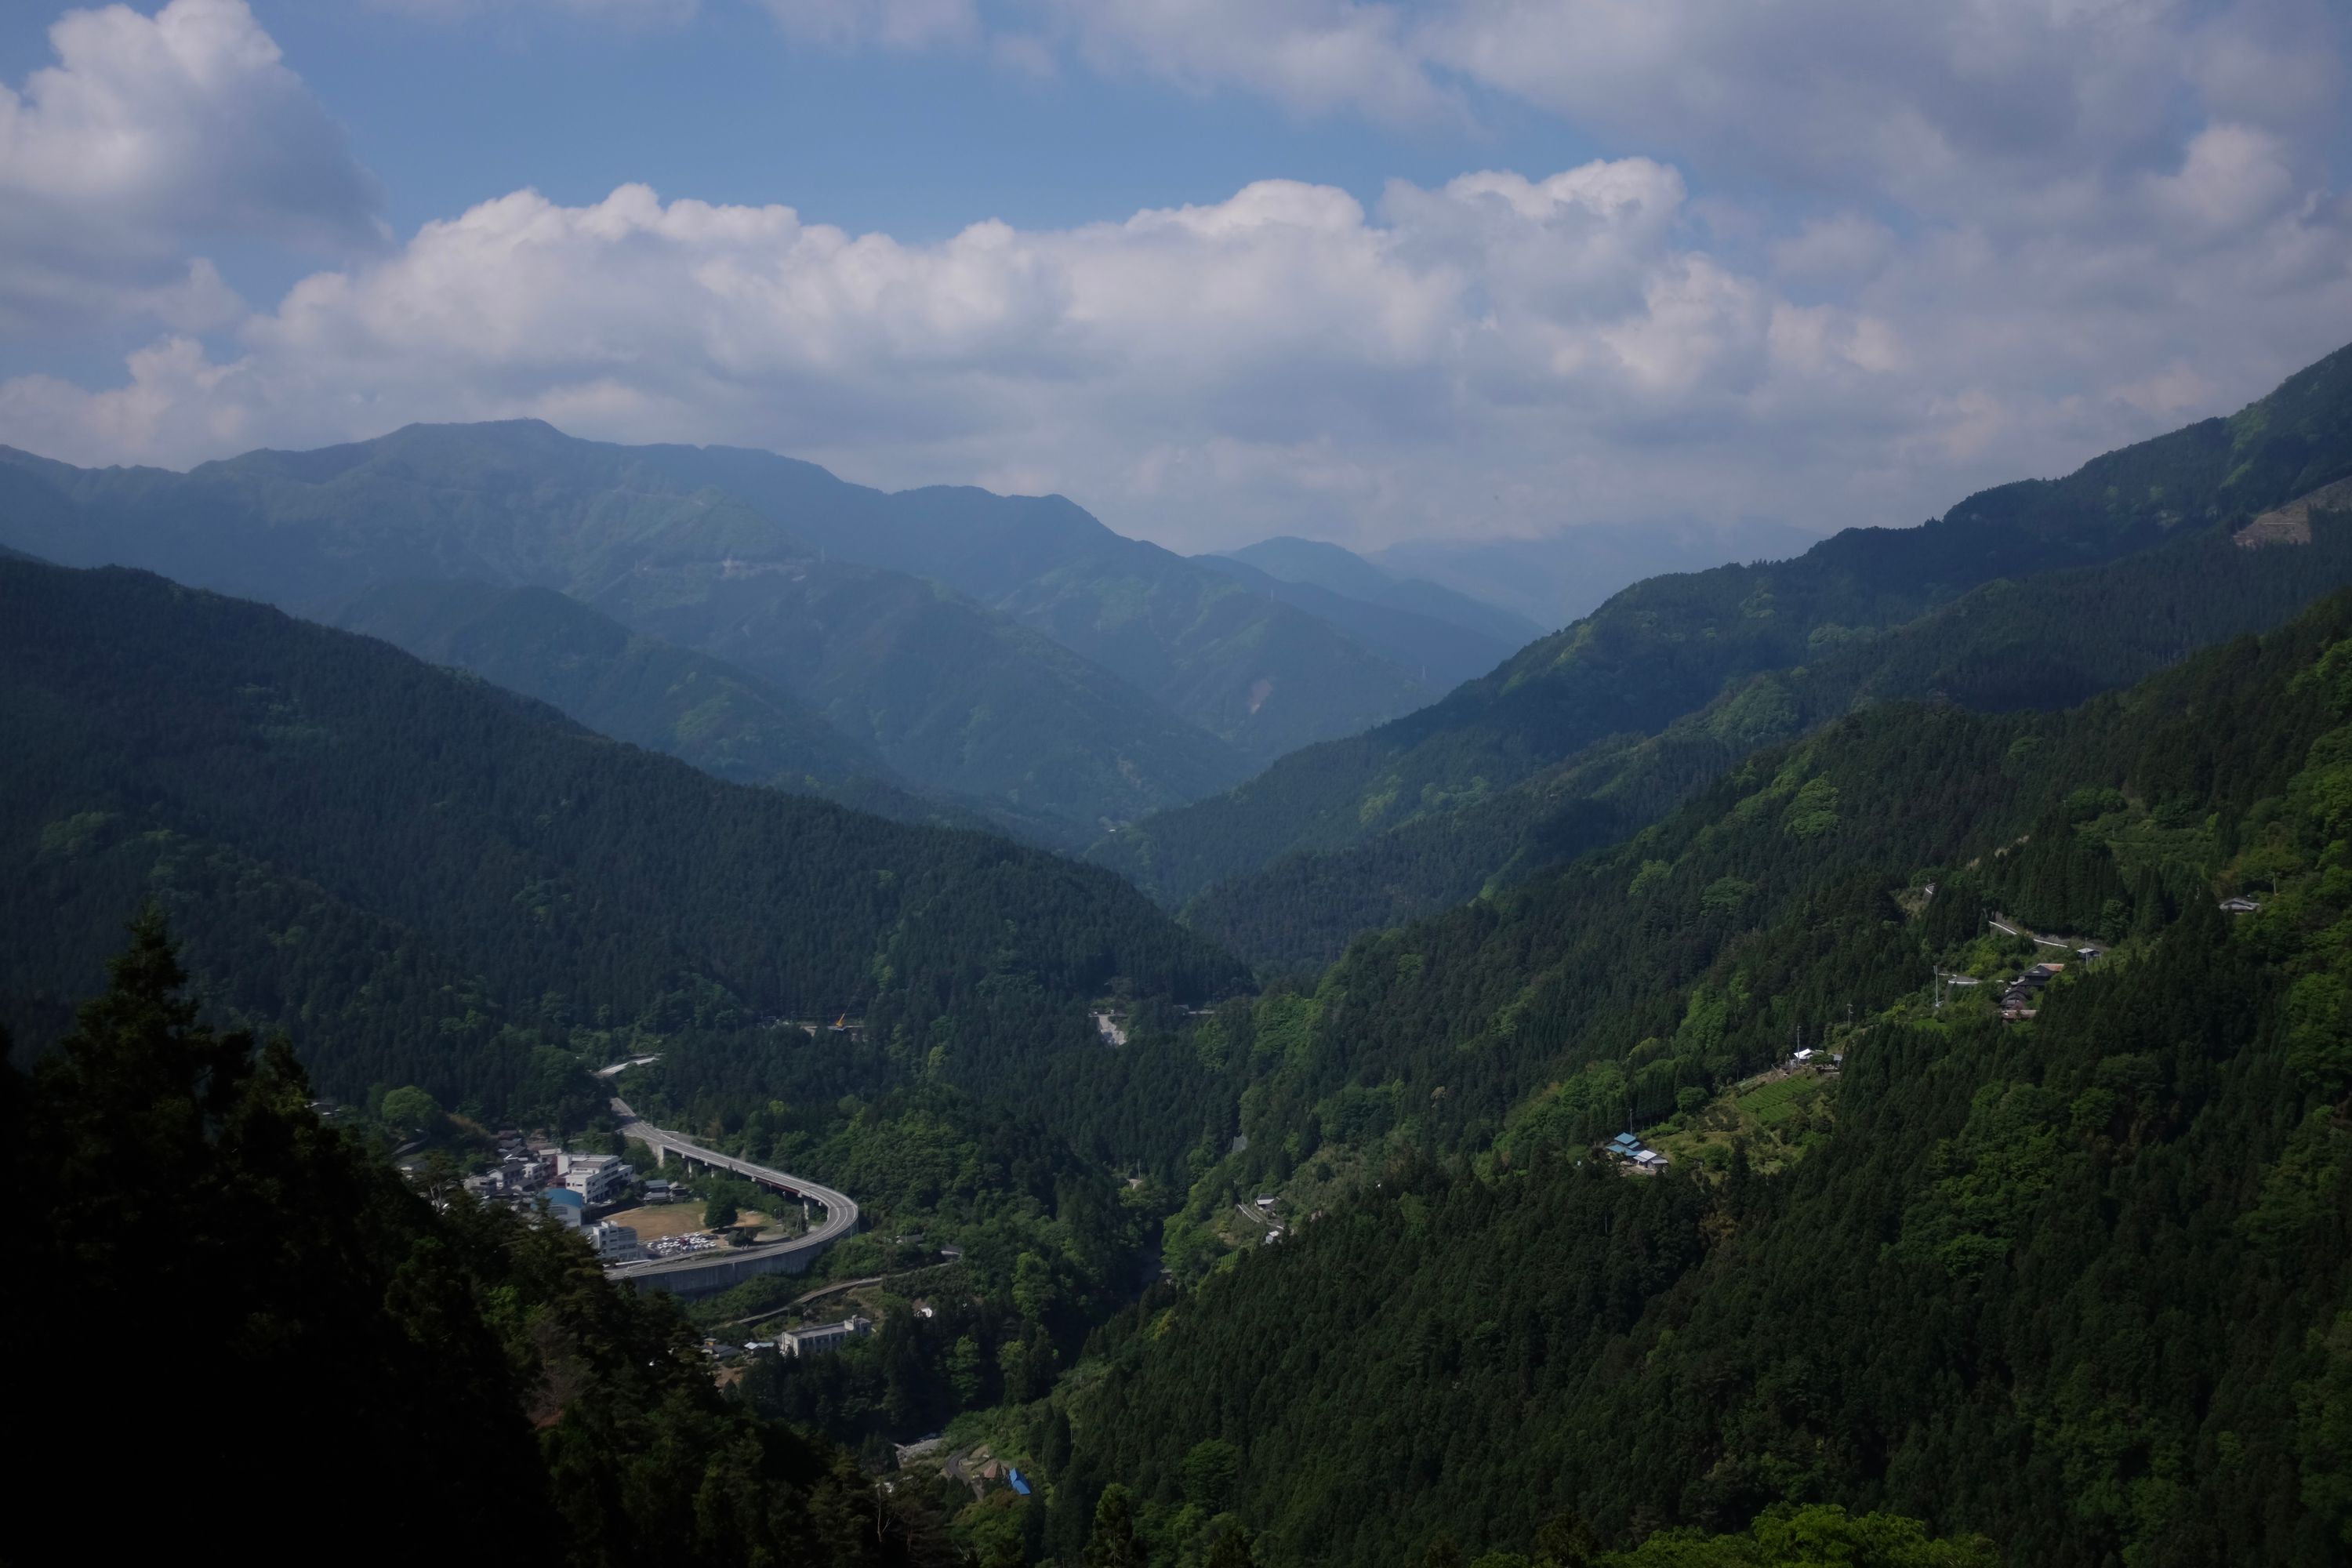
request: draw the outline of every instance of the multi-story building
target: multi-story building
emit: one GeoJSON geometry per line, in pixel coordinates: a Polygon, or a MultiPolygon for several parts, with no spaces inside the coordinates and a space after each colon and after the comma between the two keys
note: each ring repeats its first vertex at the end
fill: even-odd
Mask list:
{"type": "Polygon", "coordinates": [[[777,1347],[783,1355],[796,1356],[830,1353],[841,1348],[850,1338],[867,1334],[872,1327],[872,1321],[859,1314],[838,1322],[784,1331],[777,1338],[777,1347]]]}
{"type": "Polygon", "coordinates": [[[646,1257],[634,1228],[604,1222],[586,1226],[583,1233],[589,1240],[600,1261],[608,1264],[638,1260],[646,1257]]]}

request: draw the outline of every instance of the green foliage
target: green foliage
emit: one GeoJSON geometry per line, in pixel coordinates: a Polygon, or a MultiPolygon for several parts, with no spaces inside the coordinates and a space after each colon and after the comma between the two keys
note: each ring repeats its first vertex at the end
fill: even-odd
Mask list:
{"type": "Polygon", "coordinates": [[[1017,837],[1035,826],[1017,812],[990,813],[985,804],[963,807],[907,791],[872,746],[851,739],[788,689],[718,659],[639,635],[582,604],[545,587],[502,588],[482,582],[417,581],[390,584],[365,594],[335,618],[346,629],[383,638],[432,663],[458,667],[518,694],[541,700],[602,734],[676,756],[721,778],[814,795],[902,820],[971,827],[994,822],[1017,837]]]}
{"type": "MultiPolygon", "coordinates": [[[[2352,470],[2352,357],[2339,352],[2254,406],[2302,411],[2244,438],[2266,454],[2242,479],[2230,479],[2231,434],[2218,419],[2097,459],[2066,479],[1989,490],[1919,530],[1852,530],[1793,560],[1650,579],[1424,711],[1352,739],[1303,750],[1228,795],[1160,813],[1091,851],[1186,910],[1191,922],[1257,963],[1328,963],[1357,932],[1414,919],[1628,836],[1761,746],[1782,741],[1869,701],[1935,699],[1988,710],[2057,708],[2144,678],[2194,648],[2275,626],[2352,574],[2352,530],[2323,518],[2309,546],[2246,551],[2230,542],[2228,527],[2307,489],[2311,475],[2352,470]]],[[[1809,807],[1790,823],[1792,833],[1825,833],[1834,816],[1809,807]]]]}
{"type": "Polygon", "coordinates": [[[14,1464],[26,1496],[78,1496],[90,1456],[119,1434],[123,1412],[153,1402],[153,1360],[124,1350],[152,1340],[159,1302],[191,1351],[172,1360],[172,1398],[202,1414],[200,1436],[141,1477],[138,1506],[104,1521],[110,1547],[137,1554],[184,1550],[186,1524],[246,1499],[288,1537],[341,1541],[344,1556],[386,1562],[414,1555],[417,1531],[382,1525],[353,1534],[352,1476],[379,1496],[407,1500],[450,1539],[525,1541],[553,1562],[877,1564],[936,1560],[937,1530],[876,1500],[856,1471],[826,1447],[725,1405],[667,1300],[616,1291],[574,1237],[445,1193],[441,1212],[309,1110],[310,1089],[289,1050],[202,1025],[160,918],[150,913],[111,966],[112,983],[30,1077],[0,1077],[4,1142],[19,1200],[14,1264],[2,1285],[8,1322],[26,1326],[69,1310],[80,1338],[108,1353],[32,1357],[18,1369],[13,1392],[44,1433],[14,1464]]]}
{"type": "MultiPolygon", "coordinates": [[[[763,728],[824,771],[829,752],[804,721],[808,711],[915,784],[990,801],[992,814],[1054,843],[1084,843],[1110,821],[1226,786],[1247,770],[1241,752],[1108,669],[984,604],[1015,584],[983,583],[965,570],[1020,568],[1015,583],[1124,547],[1276,616],[1294,616],[1362,659],[1361,650],[1324,626],[1104,529],[1068,503],[940,489],[888,497],[765,453],[581,443],[535,421],[408,427],[378,439],[305,454],[253,452],[184,476],[156,469],[79,469],[14,453],[2,459],[23,499],[0,523],[15,541],[61,564],[135,563],[195,586],[263,598],[304,614],[385,587],[462,575],[507,588],[556,588],[663,645],[621,658],[619,679],[688,671],[687,653],[710,656],[796,700],[795,714],[724,678],[716,712],[663,693],[615,694],[622,709],[689,731],[763,728]]],[[[589,674],[564,675],[528,651],[523,665],[563,690],[589,674]]]]}
{"type": "Polygon", "coordinates": [[[1839,1506],[1780,1506],[1768,1510],[1743,1534],[1711,1536],[1696,1530],[1667,1531],[1652,1536],[1634,1551],[1603,1555],[1598,1561],[1607,1568],[1992,1568],[1998,1560],[1990,1543],[1979,1538],[1936,1540],[1916,1521],[1879,1512],[1852,1517],[1839,1506]]]}
{"type": "Polygon", "coordinates": [[[89,983],[122,913],[148,895],[187,915],[188,959],[217,1016],[286,1030],[327,1093],[356,1102],[376,1085],[411,1084],[466,1115],[579,1124],[603,1112],[605,1089],[583,1069],[650,1049],[665,1058],[626,1080],[664,1107],[666,1074],[711,1098],[693,1125],[778,1100],[826,1105],[915,1079],[939,1044],[946,1079],[1063,1110],[1089,1137],[1157,1126],[1160,1083],[1181,1053],[1169,1030],[1135,1053],[1103,1050],[1085,1010],[1106,987],[1194,998],[1239,981],[1237,968],[1109,876],[985,837],[894,824],[811,800],[730,784],[583,732],[538,707],[424,666],[383,645],[133,574],[0,563],[0,695],[18,742],[0,786],[0,922],[23,936],[0,955],[0,1012],[31,1047],[61,1032],[61,999],[89,983]],[[807,1035],[782,1019],[863,1013],[862,1036],[807,1035]]]}
{"type": "Polygon", "coordinates": [[[933,1317],[889,1310],[876,1335],[821,1359],[762,1359],[743,1380],[752,1407],[851,1443],[878,1433],[904,1441],[1000,1398],[1018,1404],[1044,1395],[1058,1370],[1074,1361],[1087,1331],[1124,1301],[1139,1267],[1148,1217],[1128,1205],[1113,1179],[1032,1120],[975,1103],[950,1090],[928,1087],[890,1096],[830,1128],[796,1129],[771,1110],[754,1114],[736,1141],[749,1151],[856,1193],[872,1234],[835,1248],[827,1264],[841,1278],[886,1270],[882,1243],[898,1237],[921,1237],[903,1250],[930,1260],[942,1242],[960,1244],[965,1256],[950,1275],[892,1281],[892,1289],[930,1294],[933,1317]]]}
{"type": "Polygon", "coordinates": [[[1097,1504],[1084,1559],[1087,1568],[1145,1568],[1145,1557],[1136,1540],[1132,1502],[1126,1488],[1115,1484],[1104,1489],[1097,1504]]]}
{"type": "Polygon", "coordinates": [[[1244,1100],[1249,1147],[1202,1177],[1248,1190],[1294,1134],[1320,1133],[1319,1160],[1347,1156],[1328,1113],[1352,1086],[1392,1085],[1425,1154],[1384,1133],[1367,1184],[1270,1247],[1248,1248],[1177,1302],[1150,1301],[1102,1331],[1108,1369],[1074,1399],[1073,1490],[1119,1481],[1172,1502],[1186,1455],[1205,1439],[1246,1436],[1233,1507],[1268,1559],[1411,1564],[1443,1538],[1475,1553],[1528,1552],[1547,1514],[1574,1507],[1631,1562],[1986,1562],[1985,1534],[2012,1561],[2060,1568],[2342,1560],[2347,1521],[2344,1300],[2352,1298],[2352,1131],[2334,1068],[2342,980],[2352,973],[2352,815],[2336,810],[2352,715],[2334,677],[2352,639],[2352,600],[2339,595],[2273,637],[2219,647],[2131,691],[2056,715],[1975,716],[1946,708],[1875,707],[1742,766],[1625,846],[1409,929],[1360,941],[1318,985],[1315,1017],[1244,1100]],[[1672,1148],[1693,1089],[1721,1096],[1803,1038],[1843,1052],[1835,1079],[1780,1079],[1731,1097],[1790,1122],[1809,1084],[1804,1157],[1769,1173],[1738,1147],[1718,1166],[1630,1180],[1591,1146],[1630,1122],[1672,1148]],[[1965,962],[2011,973],[2046,948],[1976,937],[1982,908],[2074,909],[2084,887],[2122,900],[2123,945],[2048,986],[2033,1022],[2004,1026],[1981,996],[1933,1010],[1932,972],[1965,962]],[[1784,831],[1789,806],[1818,778],[1836,788],[1835,828],[1803,841],[1784,831]],[[2260,868],[2261,911],[2229,920],[2215,900],[2260,868]],[[1727,876],[1755,889],[1736,915],[1706,897],[1727,876]],[[1674,868],[1636,903],[1625,889],[1647,862],[1674,868]]]}
{"type": "Polygon", "coordinates": [[[1234,1445],[1221,1438],[1211,1438],[1195,1445],[1184,1457],[1181,1474],[1186,1499],[1213,1513],[1221,1510],[1230,1496],[1241,1467],[1242,1454],[1234,1445]]]}
{"type": "Polygon", "coordinates": [[[444,1122],[444,1113],[433,1097],[421,1089],[412,1085],[393,1090],[383,1097],[378,1112],[383,1123],[398,1137],[419,1135],[430,1136],[438,1131],[444,1122]]]}

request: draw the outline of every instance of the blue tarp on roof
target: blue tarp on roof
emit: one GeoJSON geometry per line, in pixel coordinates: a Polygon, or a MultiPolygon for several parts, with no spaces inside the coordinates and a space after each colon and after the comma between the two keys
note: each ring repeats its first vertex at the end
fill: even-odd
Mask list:
{"type": "Polygon", "coordinates": [[[1006,1474],[1010,1486],[1019,1496],[1031,1496],[1031,1487],[1017,1468],[1008,1468],[1006,1474]]]}

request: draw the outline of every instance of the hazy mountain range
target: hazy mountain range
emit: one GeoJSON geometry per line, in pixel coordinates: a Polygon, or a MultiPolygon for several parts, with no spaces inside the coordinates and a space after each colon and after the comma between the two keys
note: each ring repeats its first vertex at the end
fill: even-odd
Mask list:
{"type": "Polygon", "coordinates": [[[2330,529],[2282,555],[2231,547],[2230,530],[2352,473],[2352,349],[2313,364],[2230,419],[2211,419],[2095,459],[2064,479],[2009,484],[1964,500],[1941,520],[1916,529],[1849,530],[1790,561],[1649,578],[1431,707],[1360,735],[1299,751],[1230,793],[1147,818],[1106,838],[1093,852],[1178,908],[1202,898],[1196,917],[1261,960],[1328,961],[1356,931],[1471,897],[1496,872],[1563,858],[1624,834],[1756,746],[1793,734],[1858,702],[1895,697],[1942,697],[1980,707],[2058,706],[2148,674],[2202,643],[2276,624],[2352,573],[2352,559],[2330,529]]]}
{"type": "Polygon", "coordinates": [[[1225,787],[1285,752],[1408,711],[1513,650],[1500,637],[1207,565],[1114,533],[1068,501],[948,488],[886,495],[765,452],[579,442],[539,423],[410,427],[376,440],[307,453],[259,451],[179,474],[157,469],[84,469],[0,450],[0,541],[60,564],[129,563],[329,620],[342,619],[558,703],[584,721],[778,783],[910,809],[890,791],[916,790],[1047,843],[1083,844],[1111,823],[1225,787]],[[565,647],[547,601],[535,601],[547,647],[529,630],[497,637],[485,621],[532,614],[534,602],[486,599],[479,588],[550,590],[627,630],[635,670],[585,679],[581,664],[620,650],[609,629],[565,647]],[[655,645],[698,655],[719,700],[656,681],[690,667],[655,645]],[[614,719],[617,680],[674,712],[614,719]]]}

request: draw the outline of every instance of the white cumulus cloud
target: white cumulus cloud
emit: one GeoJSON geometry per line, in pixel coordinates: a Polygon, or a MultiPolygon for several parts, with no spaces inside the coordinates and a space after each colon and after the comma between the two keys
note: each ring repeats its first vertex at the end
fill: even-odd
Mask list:
{"type": "Polygon", "coordinates": [[[1198,548],[1284,531],[1381,542],[1438,531],[1526,531],[1588,520],[1775,513],[1815,526],[1916,521],[1984,483],[2066,469],[2095,452],[2235,405],[2352,336],[2352,212],[2311,124],[2334,113],[2332,63],[2299,0],[2186,12],[2157,0],[1965,0],[1905,29],[1849,0],[1761,0],[1733,14],[1693,0],[1455,0],[1409,8],[1336,1],[764,0],[788,27],[833,47],[1002,47],[1011,25],[1066,58],[1321,108],[1421,116],[1465,112],[1465,87],[1524,93],[1655,145],[1555,171],[1488,168],[1371,195],[1273,177],[1213,201],[1032,230],[983,217],[935,243],[844,231],[782,205],[723,206],[629,184],[583,205],[521,190],[374,245],[373,187],[239,0],[174,0],[151,19],[121,8],[70,14],[56,31],[59,63],[1,101],[0,309],[22,319],[151,321],[153,338],[109,385],[28,374],[0,384],[0,439],[75,460],[188,463],[259,444],[302,446],[371,436],[406,422],[538,416],[589,437],[764,445],[883,484],[958,481],[1069,492],[1122,529],[1198,548]],[[216,228],[343,247],[266,310],[248,310],[196,250],[216,228]],[[1706,159],[1764,167],[1811,195],[1779,205],[1706,191],[1706,159]],[[1854,67],[1883,42],[1879,79],[1854,67]]]}
{"type": "Polygon", "coordinates": [[[188,254],[189,247],[226,236],[336,248],[373,242],[379,195],[373,179],[352,159],[341,131],[289,68],[242,0],[173,0],[151,17],[121,5],[67,12],[49,30],[58,63],[31,73],[19,90],[0,84],[0,326],[69,328],[120,316],[154,316],[175,327],[197,331],[226,320],[238,307],[214,268],[188,254]]]}
{"type": "MultiPolygon", "coordinates": [[[[125,384],[94,392],[41,377],[0,385],[0,438],[74,459],[189,462],[253,444],[309,445],[374,434],[408,421],[538,416],[595,437],[742,442],[807,456],[883,484],[980,480],[1069,491],[1122,528],[1194,546],[1304,527],[1379,540],[1456,527],[1506,531],[1627,514],[1777,512],[1817,524],[1915,521],[1980,482],[2065,468],[2095,450],[2229,404],[2352,333],[2352,232],[2336,208],[2264,200],[2257,228],[2181,259],[2147,233],[2113,243],[2052,235],[2022,247],[1959,228],[1904,239],[1853,223],[1791,234],[1780,268],[1749,271],[1713,250],[1675,167],[1639,158],[1598,161],[1541,178],[1485,170],[1433,188],[1394,184],[1375,211],[1327,185],[1262,181],[1222,201],[1050,231],[983,221],[933,244],[814,224],[788,206],[721,206],[627,185],[586,206],[519,192],[426,226],[397,249],[311,276],[238,328],[226,354],[173,337],[134,357],[125,384]],[[1794,296],[1779,279],[1792,258],[1843,269],[1831,299],[1794,296]]],[[[2192,194],[2226,145],[2155,177],[2192,194]]]]}

